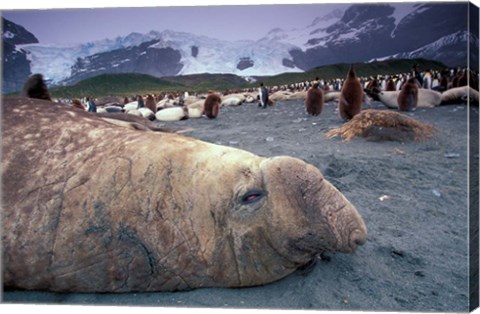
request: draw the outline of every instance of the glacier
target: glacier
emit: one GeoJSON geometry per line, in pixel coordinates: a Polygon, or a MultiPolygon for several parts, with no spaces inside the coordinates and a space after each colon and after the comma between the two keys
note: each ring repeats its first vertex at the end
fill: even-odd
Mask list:
{"type": "MultiPolygon", "coordinates": [[[[153,30],[145,34],[135,32],[125,36],[119,36],[113,39],[107,39],[74,45],[34,44],[19,45],[18,48],[27,52],[27,57],[30,63],[32,73],[42,73],[49,84],[60,85],[72,75],[72,67],[78,59],[109,51],[136,46],[151,40],[159,40],[159,42],[148,48],[163,48],[170,47],[179,51],[182,57],[180,62],[184,65],[178,75],[184,75],[202,73],[226,73],[246,76],[273,75],[286,72],[302,72],[303,70],[294,66],[286,66],[283,61],[292,59],[289,50],[311,48],[308,42],[312,35],[324,32],[326,28],[340,19],[344,11],[337,9],[316,19],[307,27],[284,31],[280,29],[275,29],[271,31],[264,37],[256,41],[250,40],[236,41],[232,42],[189,33],[172,31],[167,29],[160,32],[153,30]],[[254,65],[242,70],[236,68],[241,58],[248,58],[254,61],[254,65]],[[198,47],[198,52],[197,56],[192,56],[192,47],[198,47]]],[[[112,63],[112,67],[118,66],[112,63]]]]}

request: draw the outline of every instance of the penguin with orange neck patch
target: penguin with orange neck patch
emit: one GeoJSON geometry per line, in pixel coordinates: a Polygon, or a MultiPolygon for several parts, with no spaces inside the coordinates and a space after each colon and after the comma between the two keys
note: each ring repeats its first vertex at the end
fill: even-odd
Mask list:
{"type": "Polygon", "coordinates": [[[403,85],[397,99],[398,107],[400,111],[413,111],[416,109],[418,101],[418,82],[416,78],[412,77],[403,85]]]}
{"type": "Polygon", "coordinates": [[[361,111],[364,95],[363,91],[362,86],[356,75],[353,64],[350,67],[349,71],[343,85],[339,99],[338,105],[339,113],[340,118],[344,120],[350,120],[357,114],[361,111]]]}

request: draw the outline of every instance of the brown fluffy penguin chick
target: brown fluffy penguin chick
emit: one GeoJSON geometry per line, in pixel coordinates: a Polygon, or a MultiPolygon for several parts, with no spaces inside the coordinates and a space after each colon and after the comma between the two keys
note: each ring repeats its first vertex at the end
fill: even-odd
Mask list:
{"type": "Polygon", "coordinates": [[[389,79],[387,83],[386,90],[387,91],[396,91],[396,87],[395,83],[393,79],[389,79]]]}
{"type": "Polygon", "coordinates": [[[314,116],[320,115],[322,111],[324,103],[323,91],[322,90],[318,88],[318,84],[315,84],[308,90],[307,95],[305,101],[305,105],[307,113],[314,116]]]}
{"type": "Polygon", "coordinates": [[[27,80],[23,86],[22,91],[22,96],[39,99],[47,100],[51,101],[51,97],[48,90],[43,78],[42,74],[35,74],[30,76],[27,80]]]}
{"type": "Polygon", "coordinates": [[[79,109],[85,110],[85,108],[79,99],[73,99],[71,103],[72,106],[79,109]]]}
{"type": "Polygon", "coordinates": [[[217,117],[219,112],[219,108],[221,103],[221,97],[216,94],[212,93],[207,96],[207,97],[204,104],[204,113],[208,118],[213,119],[217,117]]]}
{"type": "Polygon", "coordinates": [[[353,64],[350,67],[350,68],[340,94],[338,106],[340,118],[344,120],[350,120],[357,114],[361,111],[362,104],[364,96],[362,86],[356,75],[353,64]]]}
{"type": "Polygon", "coordinates": [[[156,104],[155,100],[153,96],[149,94],[146,99],[145,106],[145,107],[149,109],[154,113],[156,113],[156,104]]]}
{"type": "Polygon", "coordinates": [[[416,109],[418,101],[418,86],[416,78],[410,78],[403,86],[397,98],[398,107],[400,111],[412,111],[416,109]]]}

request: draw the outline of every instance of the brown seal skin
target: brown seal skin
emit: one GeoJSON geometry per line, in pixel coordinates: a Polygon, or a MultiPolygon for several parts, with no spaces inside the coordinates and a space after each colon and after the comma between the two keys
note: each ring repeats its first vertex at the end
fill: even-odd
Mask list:
{"type": "Polygon", "coordinates": [[[362,86],[356,75],[353,64],[350,67],[349,71],[343,85],[339,99],[338,107],[339,111],[339,115],[341,119],[346,120],[350,120],[357,114],[361,111],[364,96],[362,86]]]}
{"type": "Polygon", "coordinates": [[[181,127],[169,126],[160,126],[154,122],[142,117],[132,115],[127,113],[121,112],[104,112],[102,113],[96,113],[96,116],[100,117],[104,120],[110,123],[126,127],[131,129],[138,130],[148,131],[167,132],[172,132],[183,133],[189,130],[181,127]]]}
{"type": "Polygon", "coordinates": [[[306,99],[305,100],[305,105],[307,113],[314,116],[320,115],[322,111],[324,103],[323,90],[319,89],[317,84],[314,84],[317,86],[314,86],[308,90],[306,99]]]}
{"type": "Polygon", "coordinates": [[[6,96],[3,100],[2,172],[3,188],[2,225],[2,263],[4,288],[69,292],[171,291],[207,287],[240,287],[261,285],[283,278],[314,259],[317,254],[329,251],[351,252],[366,241],[366,227],[355,207],[312,166],[296,158],[286,157],[264,158],[242,150],[208,143],[176,134],[134,130],[109,123],[93,114],[48,101],[6,96]]]}
{"type": "Polygon", "coordinates": [[[221,97],[216,94],[210,93],[207,97],[204,103],[204,113],[208,118],[213,119],[217,117],[218,115],[221,102],[221,97]]]}
{"type": "Polygon", "coordinates": [[[401,111],[412,111],[416,109],[418,101],[418,86],[416,78],[410,78],[403,86],[397,98],[398,108],[401,111]]]}

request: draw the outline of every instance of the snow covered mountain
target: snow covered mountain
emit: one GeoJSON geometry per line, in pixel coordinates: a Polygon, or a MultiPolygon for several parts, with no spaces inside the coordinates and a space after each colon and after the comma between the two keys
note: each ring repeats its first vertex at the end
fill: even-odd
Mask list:
{"type": "MultiPolygon", "coordinates": [[[[335,63],[347,63],[360,62],[392,55],[411,52],[438,41],[436,47],[439,51],[419,51],[415,56],[437,60],[441,60],[450,66],[466,66],[466,60],[461,53],[449,55],[452,58],[446,58],[442,53],[443,49],[438,45],[447,43],[449,49],[465,53],[467,48],[461,41],[451,42],[439,39],[461,32],[467,32],[468,26],[468,3],[423,4],[419,3],[406,5],[400,4],[358,4],[350,6],[339,21],[324,29],[309,40],[311,47],[304,50],[298,49],[291,52],[296,65],[305,70],[316,66],[335,63]]],[[[478,30],[478,8],[475,22],[471,22],[471,29],[478,30]]],[[[478,45],[475,50],[478,56],[478,45]]],[[[478,38],[478,33],[472,37],[478,38]]]]}
{"type": "Polygon", "coordinates": [[[31,33],[21,26],[14,23],[8,20],[1,18],[2,27],[3,55],[3,71],[2,75],[3,81],[2,88],[2,92],[17,91],[21,89],[25,80],[30,74],[30,63],[27,58],[27,52],[17,47],[18,44],[38,43],[37,38],[31,33]]]}
{"type": "Polygon", "coordinates": [[[342,18],[344,11],[340,9],[336,9],[321,17],[317,17],[311,24],[304,28],[301,28],[289,30],[284,30],[280,28],[272,29],[266,36],[259,40],[259,42],[266,41],[272,42],[273,41],[280,42],[293,45],[303,50],[311,48],[310,39],[314,36],[318,36],[318,33],[322,32],[331,25],[338,21],[342,18]]]}
{"type": "Polygon", "coordinates": [[[77,60],[103,52],[139,45],[154,38],[155,33],[142,34],[136,33],[132,33],[127,36],[122,37],[120,36],[114,39],[106,39],[73,46],[51,45],[35,44],[19,45],[18,47],[28,52],[27,57],[31,64],[31,73],[41,73],[48,79],[55,84],[70,77],[72,68],[77,60]]]}
{"type": "Polygon", "coordinates": [[[106,51],[77,59],[71,68],[71,72],[64,82],[70,84],[94,75],[106,73],[115,73],[138,72],[160,77],[201,73],[228,73],[246,76],[262,74],[267,75],[273,75],[278,73],[301,70],[293,65],[288,51],[296,46],[290,44],[273,41],[238,41],[232,42],[215,39],[203,36],[198,36],[187,33],[166,30],[162,32],[150,32],[143,42],[137,46],[130,46],[106,51]]]}
{"type": "MultiPolygon", "coordinates": [[[[269,31],[259,40],[233,42],[169,30],[149,32],[145,34],[133,33],[115,38],[66,47],[55,46],[29,42],[20,42],[15,44],[16,51],[24,51],[31,73],[41,73],[54,84],[72,84],[86,78],[105,73],[144,73],[159,77],[200,73],[230,73],[242,76],[271,75],[280,73],[305,71],[318,66],[337,63],[365,62],[372,59],[410,57],[426,58],[441,61],[450,66],[466,66],[466,40],[470,37],[470,43],[477,43],[472,52],[478,54],[478,34],[468,33],[467,16],[469,11],[467,2],[447,3],[429,3],[353,4],[345,10],[336,10],[323,14],[303,28],[287,30],[276,28],[269,31]]],[[[475,21],[469,23],[472,29],[478,29],[478,9],[475,21]]],[[[11,35],[4,28],[3,37],[4,43],[11,35]]],[[[8,51],[4,56],[4,64],[11,55],[8,51]]],[[[4,72],[4,83],[7,77],[4,72]]]]}
{"type": "MultiPolygon", "coordinates": [[[[375,59],[378,61],[389,59],[409,59],[420,58],[436,60],[445,64],[449,64],[453,60],[467,60],[468,56],[467,46],[470,45],[478,49],[479,43],[478,37],[466,31],[459,31],[457,32],[443,37],[431,43],[412,51],[399,53],[387,57],[375,59]],[[464,47],[464,49],[459,49],[459,47],[464,47]]],[[[470,55],[472,64],[479,64],[478,51],[470,55]]]]}

